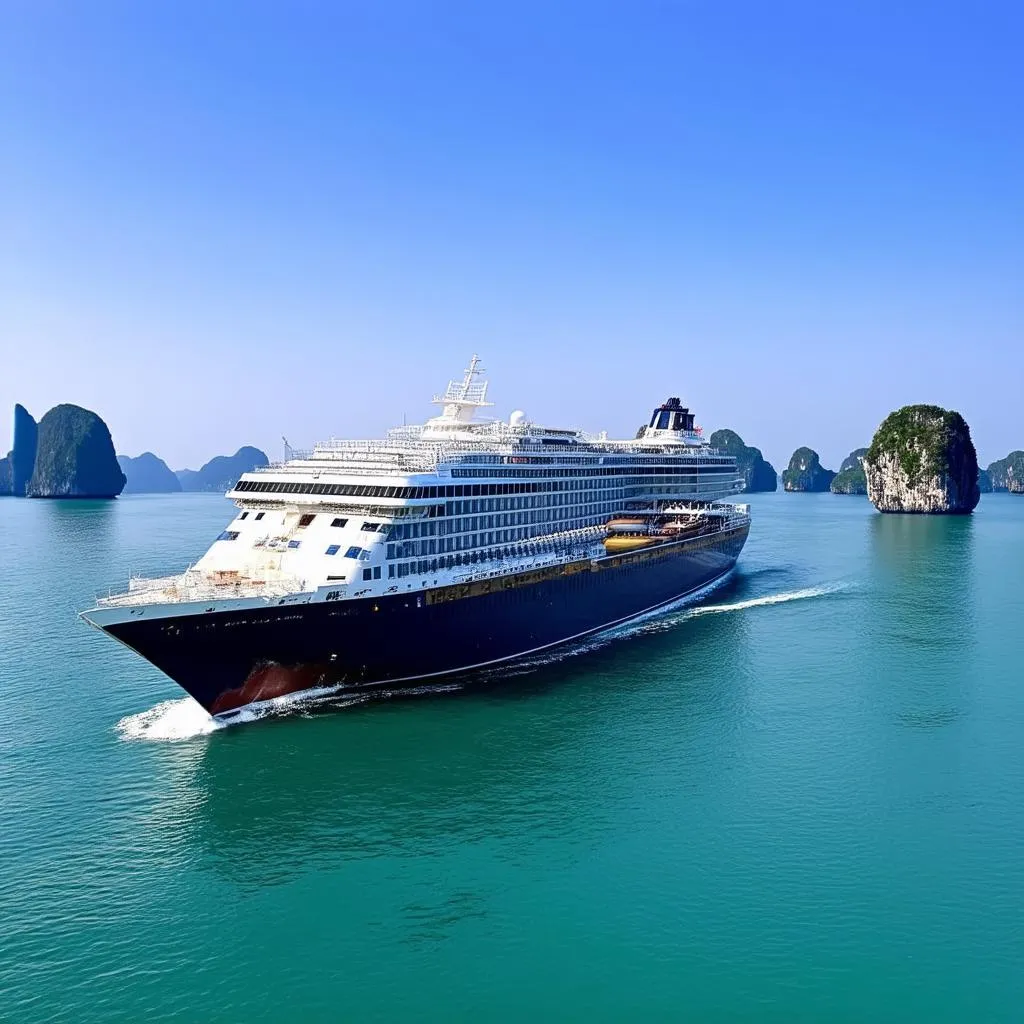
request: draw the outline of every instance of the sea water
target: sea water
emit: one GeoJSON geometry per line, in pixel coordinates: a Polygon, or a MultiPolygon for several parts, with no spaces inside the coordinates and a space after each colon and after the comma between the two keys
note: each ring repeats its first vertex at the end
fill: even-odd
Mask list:
{"type": "Polygon", "coordinates": [[[240,725],[218,726],[151,666],[75,618],[96,594],[134,574],[170,574],[199,556],[232,512],[218,495],[133,496],[106,503],[0,500],[0,1021],[216,1021],[1021,1020],[1024,1001],[1024,498],[988,494],[971,518],[882,517],[861,497],[783,494],[752,496],[754,527],[735,574],[702,600],[551,657],[470,682],[383,700],[287,701],[240,725]]]}

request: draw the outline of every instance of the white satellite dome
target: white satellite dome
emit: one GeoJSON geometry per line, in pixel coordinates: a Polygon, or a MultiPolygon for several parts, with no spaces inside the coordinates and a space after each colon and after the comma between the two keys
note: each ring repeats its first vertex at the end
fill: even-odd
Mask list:
{"type": "Polygon", "coordinates": [[[526,421],[526,413],[522,410],[516,410],[511,413],[509,421],[510,425],[517,426],[524,424],[526,421]]]}

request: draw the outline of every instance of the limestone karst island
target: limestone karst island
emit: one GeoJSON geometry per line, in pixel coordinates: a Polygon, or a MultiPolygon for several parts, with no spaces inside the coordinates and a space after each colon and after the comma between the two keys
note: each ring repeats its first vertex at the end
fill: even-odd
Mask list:
{"type": "Polygon", "coordinates": [[[990,491],[1005,491],[1016,494],[1024,494],[1024,451],[1018,450],[1010,453],[1006,458],[994,462],[982,473],[990,491]]]}
{"type": "Polygon", "coordinates": [[[879,511],[889,513],[962,514],[973,512],[980,498],[978,461],[968,425],[959,413],[928,405],[913,405],[904,407],[890,414],[876,431],[863,463],[869,498],[879,511]]]}
{"type": "Polygon", "coordinates": [[[111,499],[122,493],[174,493],[184,491],[202,491],[224,494],[241,475],[268,464],[267,454],[252,446],[243,446],[230,456],[215,456],[198,470],[184,469],[174,472],[159,457],[148,451],[137,457],[116,454],[111,434],[104,420],[95,413],[74,404],[58,404],[37,423],[24,406],[17,404],[14,411],[13,449],[0,462],[0,497],[111,499]]]}
{"type": "Polygon", "coordinates": [[[729,429],[720,429],[712,433],[709,440],[711,446],[735,456],[737,468],[742,474],[744,482],[743,493],[766,492],[777,491],[778,479],[775,468],[764,459],[760,449],[746,445],[741,437],[736,432],[729,429]]]}
{"type": "Polygon", "coordinates": [[[109,430],[101,418],[93,412],[72,404],[63,404],[50,409],[38,424],[22,405],[15,406],[14,447],[6,459],[0,461],[0,494],[40,498],[112,498],[121,493],[125,483],[125,477],[118,464],[109,430]]]}
{"type": "Polygon", "coordinates": [[[836,475],[834,471],[822,467],[818,453],[807,447],[801,447],[794,452],[787,468],[782,475],[784,490],[791,492],[823,492],[829,490],[831,482],[836,475]]]}
{"type": "Polygon", "coordinates": [[[833,478],[830,484],[830,491],[837,494],[865,495],[867,491],[866,479],[863,467],[863,460],[867,453],[867,448],[858,448],[851,452],[841,465],[839,473],[833,478]]]}

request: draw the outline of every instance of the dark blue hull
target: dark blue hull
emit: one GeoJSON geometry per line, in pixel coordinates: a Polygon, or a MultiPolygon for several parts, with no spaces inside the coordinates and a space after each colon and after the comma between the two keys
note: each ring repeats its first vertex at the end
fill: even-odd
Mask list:
{"type": "Polygon", "coordinates": [[[613,557],[583,561],[483,581],[364,599],[228,610],[198,615],[132,620],[103,628],[162,670],[212,714],[222,714],[251,703],[309,689],[390,686],[446,676],[524,656],[607,629],[674,602],[721,577],[733,567],[746,539],[748,526],[613,557]]]}

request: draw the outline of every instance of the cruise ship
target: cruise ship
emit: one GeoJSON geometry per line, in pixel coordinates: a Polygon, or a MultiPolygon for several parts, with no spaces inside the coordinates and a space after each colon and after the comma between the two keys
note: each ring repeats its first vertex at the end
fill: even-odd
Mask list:
{"type": "Polygon", "coordinates": [[[198,562],[172,578],[130,578],[127,591],[100,599],[82,617],[159,668],[215,717],[231,717],[243,708],[308,690],[313,696],[353,690],[418,686],[558,647],[668,607],[725,576],[733,568],[750,530],[749,506],[729,501],[743,486],[733,457],[710,447],[679,398],[668,398],[632,440],[539,425],[517,410],[506,420],[486,418],[488,384],[475,355],[462,377],[433,399],[441,412],[422,425],[395,428],[381,441],[329,440],[306,452],[286,450],[285,461],[243,475],[228,493],[238,512],[198,562]]]}

